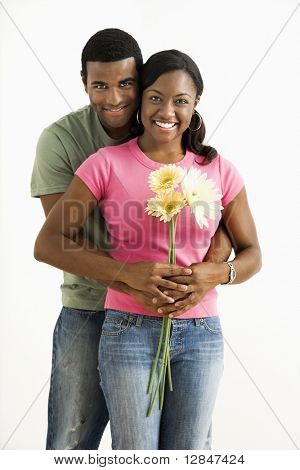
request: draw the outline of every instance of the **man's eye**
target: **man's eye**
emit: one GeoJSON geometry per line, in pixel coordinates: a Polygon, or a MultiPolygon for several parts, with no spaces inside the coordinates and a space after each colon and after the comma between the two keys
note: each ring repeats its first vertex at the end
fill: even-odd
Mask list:
{"type": "Polygon", "coordinates": [[[152,96],[151,95],[150,100],[156,102],[161,100],[161,98],[157,96],[152,96]]]}
{"type": "Polygon", "coordinates": [[[105,89],[108,87],[106,85],[102,84],[98,84],[94,87],[97,89],[102,89],[100,90],[105,89]]]}
{"type": "Polygon", "coordinates": [[[123,81],[125,82],[121,82],[120,85],[122,87],[126,87],[131,85],[133,83],[130,81],[123,81]]]}
{"type": "Polygon", "coordinates": [[[188,101],[184,99],[178,99],[177,98],[176,103],[183,104],[188,104],[188,101]]]}

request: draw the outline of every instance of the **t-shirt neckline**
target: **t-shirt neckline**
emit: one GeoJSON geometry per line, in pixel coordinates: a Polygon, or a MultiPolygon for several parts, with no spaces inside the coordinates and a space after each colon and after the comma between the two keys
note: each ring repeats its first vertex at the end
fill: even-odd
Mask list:
{"type": "MultiPolygon", "coordinates": [[[[139,137],[136,137],[129,141],[129,145],[131,153],[133,153],[137,160],[145,166],[151,169],[158,169],[168,164],[165,163],[161,163],[154,161],[147,156],[140,148],[137,141],[139,137]]],[[[192,152],[187,149],[184,157],[179,161],[173,164],[177,166],[186,167],[190,165],[194,160],[195,156],[192,152]]]]}

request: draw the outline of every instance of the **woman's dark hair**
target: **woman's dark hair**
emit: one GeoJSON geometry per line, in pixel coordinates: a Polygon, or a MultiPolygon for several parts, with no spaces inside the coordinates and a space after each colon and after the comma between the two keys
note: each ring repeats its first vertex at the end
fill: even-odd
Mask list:
{"type": "Polygon", "coordinates": [[[136,68],[139,73],[143,65],[143,57],[139,46],[136,40],[128,33],[119,29],[113,28],[110,28],[99,31],[90,38],[86,44],[82,52],[81,62],[82,64],[82,74],[85,81],[87,78],[87,69],[86,65],[87,61],[99,62],[112,62],[126,59],[131,57],[135,58],[136,68]]]}
{"type": "MultiPolygon", "coordinates": [[[[186,54],[177,50],[165,50],[157,53],[151,56],[143,66],[140,77],[140,90],[141,96],[143,91],[155,82],[162,74],[177,70],[184,70],[192,78],[197,90],[197,95],[201,96],[203,89],[203,81],[198,67],[194,61],[186,54]]],[[[209,164],[218,154],[217,150],[212,147],[203,144],[205,136],[205,126],[202,119],[202,124],[199,130],[195,131],[188,129],[183,133],[183,145],[194,153],[206,157],[201,164],[209,164]]],[[[193,115],[190,125],[192,129],[198,127],[199,123],[199,118],[195,115],[193,115]]]]}

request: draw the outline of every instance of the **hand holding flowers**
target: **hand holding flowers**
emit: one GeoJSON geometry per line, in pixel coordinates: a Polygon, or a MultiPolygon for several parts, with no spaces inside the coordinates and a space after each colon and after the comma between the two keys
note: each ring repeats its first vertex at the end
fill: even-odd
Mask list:
{"type": "Polygon", "coordinates": [[[177,292],[164,290],[163,292],[167,295],[174,298],[177,301],[171,304],[165,305],[161,305],[157,297],[156,299],[155,305],[159,305],[158,313],[169,316],[171,318],[179,316],[196,305],[204,298],[208,291],[214,288],[218,285],[224,283],[228,280],[228,266],[222,263],[201,262],[203,263],[194,263],[189,266],[193,271],[192,275],[175,277],[169,279],[175,282],[179,282],[187,285],[186,295],[180,299],[178,299],[173,295],[177,292]]]}

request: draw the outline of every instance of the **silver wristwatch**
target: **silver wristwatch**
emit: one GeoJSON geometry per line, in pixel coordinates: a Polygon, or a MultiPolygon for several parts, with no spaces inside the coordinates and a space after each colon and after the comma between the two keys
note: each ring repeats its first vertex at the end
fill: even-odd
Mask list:
{"type": "Polygon", "coordinates": [[[232,284],[236,278],[237,272],[236,274],[236,269],[234,267],[232,263],[227,261],[228,262],[223,262],[226,264],[230,267],[229,280],[225,285],[232,284]]]}

